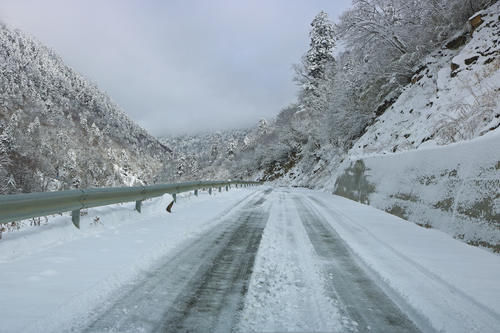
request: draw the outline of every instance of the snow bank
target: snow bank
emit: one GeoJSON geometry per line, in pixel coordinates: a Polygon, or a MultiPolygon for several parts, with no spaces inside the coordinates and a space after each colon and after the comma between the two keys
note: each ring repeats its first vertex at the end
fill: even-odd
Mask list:
{"type": "Polygon", "coordinates": [[[376,207],[426,227],[437,228],[473,244],[491,247],[496,251],[500,251],[500,196],[498,190],[500,186],[500,131],[496,131],[471,141],[401,153],[366,156],[358,159],[355,155],[345,162],[335,185],[335,193],[376,207]]]}

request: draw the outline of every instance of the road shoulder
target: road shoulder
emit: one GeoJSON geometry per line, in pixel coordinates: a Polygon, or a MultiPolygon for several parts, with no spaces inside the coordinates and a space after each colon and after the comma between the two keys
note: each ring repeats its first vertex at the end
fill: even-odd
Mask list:
{"type": "Polygon", "coordinates": [[[356,255],[371,269],[378,274],[381,280],[428,320],[435,329],[450,332],[496,332],[500,326],[500,285],[497,280],[500,275],[500,257],[487,251],[467,245],[440,231],[422,228],[414,224],[371,207],[340,197],[325,193],[303,190],[297,190],[307,195],[317,211],[323,215],[356,255]]]}

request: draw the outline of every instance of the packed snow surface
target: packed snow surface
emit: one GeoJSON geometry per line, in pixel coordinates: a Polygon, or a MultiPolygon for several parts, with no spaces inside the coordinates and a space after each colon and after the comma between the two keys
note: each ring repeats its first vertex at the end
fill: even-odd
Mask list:
{"type": "Polygon", "coordinates": [[[500,257],[484,250],[464,244],[437,230],[422,228],[379,210],[331,194],[302,189],[261,187],[206,195],[181,197],[170,216],[164,211],[171,197],[160,198],[144,203],[142,215],[134,212],[131,204],[92,209],[82,220],[82,230],[75,229],[67,216],[51,218],[48,224],[5,234],[0,244],[1,314],[0,332],[54,332],[89,329],[128,322],[131,326],[115,326],[116,331],[149,331],[147,324],[157,328],[181,327],[200,332],[231,325],[232,331],[317,331],[350,332],[364,331],[387,332],[393,331],[494,332],[500,327],[500,257]],[[158,290],[154,281],[163,281],[167,288],[164,294],[138,298],[132,294],[158,290]],[[164,324],[140,321],[163,314],[164,324]],[[99,312],[103,304],[109,306],[107,311],[99,312]],[[127,304],[139,300],[145,304],[127,304]]]}

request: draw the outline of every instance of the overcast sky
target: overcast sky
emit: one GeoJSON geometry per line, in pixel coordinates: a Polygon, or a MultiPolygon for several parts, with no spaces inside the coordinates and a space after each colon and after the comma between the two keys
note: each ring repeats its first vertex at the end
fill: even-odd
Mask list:
{"type": "Polygon", "coordinates": [[[308,47],[309,24],[320,10],[325,10],[334,21],[350,4],[352,0],[164,0],[79,0],[0,0],[0,21],[29,33],[57,52],[66,63],[95,83],[103,90],[134,120],[156,136],[251,126],[262,118],[270,118],[276,115],[282,107],[294,101],[297,88],[292,81],[293,73],[291,65],[297,62],[308,47]]]}

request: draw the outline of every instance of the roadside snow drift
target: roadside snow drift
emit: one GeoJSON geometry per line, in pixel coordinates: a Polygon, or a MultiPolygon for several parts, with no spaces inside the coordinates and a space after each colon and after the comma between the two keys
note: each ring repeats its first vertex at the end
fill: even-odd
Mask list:
{"type": "Polygon", "coordinates": [[[500,158],[500,132],[496,131],[470,141],[445,146],[392,154],[367,156],[360,158],[354,157],[344,162],[344,170],[337,179],[334,193],[368,204],[429,228],[437,228],[467,242],[488,247],[495,251],[500,251],[500,158]]]}

